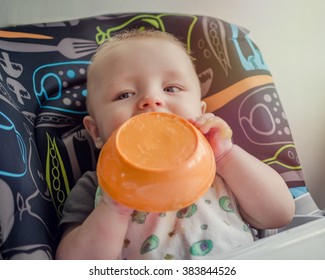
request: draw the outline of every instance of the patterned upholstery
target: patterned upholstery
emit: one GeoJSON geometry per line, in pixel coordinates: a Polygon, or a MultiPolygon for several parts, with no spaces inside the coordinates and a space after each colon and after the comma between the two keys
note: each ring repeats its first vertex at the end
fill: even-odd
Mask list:
{"type": "Polygon", "coordinates": [[[208,102],[208,110],[224,118],[234,130],[234,142],[272,167],[285,179],[294,196],[307,192],[289,126],[269,70],[258,47],[249,39],[247,30],[216,18],[195,15],[149,14],[127,14],[105,15],[91,18],[62,22],[20,26],[4,28],[0,31],[0,212],[0,259],[53,259],[56,245],[56,231],[64,202],[75,182],[86,170],[94,170],[98,154],[82,124],[82,119],[86,112],[85,104],[86,88],[86,70],[90,59],[98,45],[121,30],[133,28],[153,28],[172,33],[185,42],[196,59],[197,72],[201,81],[202,97],[208,102]]]}

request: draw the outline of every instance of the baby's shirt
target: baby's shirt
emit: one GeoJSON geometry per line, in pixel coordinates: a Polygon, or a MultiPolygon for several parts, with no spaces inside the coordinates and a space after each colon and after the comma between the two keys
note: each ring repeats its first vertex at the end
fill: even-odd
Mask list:
{"type": "MultiPolygon", "coordinates": [[[[123,259],[213,259],[216,255],[253,242],[253,236],[249,228],[240,217],[234,197],[221,178],[217,175],[213,184],[206,194],[205,194],[197,201],[191,205],[178,211],[173,211],[161,213],[153,213],[134,211],[130,217],[129,224],[120,258],[123,259]]],[[[97,196],[97,202],[101,198],[97,196]]],[[[100,191],[98,193],[100,197],[100,191]]]]}

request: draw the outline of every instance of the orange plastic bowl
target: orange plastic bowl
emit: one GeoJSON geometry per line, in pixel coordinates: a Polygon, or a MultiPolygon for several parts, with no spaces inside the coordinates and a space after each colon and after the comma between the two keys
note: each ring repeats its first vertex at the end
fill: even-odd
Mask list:
{"type": "Polygon", "coordinates": [[[137,115],[126,122],[112,134],[101,150],[97,166],[99,185],[115,200],[134,209],[149,212],[162,212],[176,210],[186,207],[193,203],[209,189],[215,176],[215,161],[211,147],[202,133],[189,122],[173,114],[153,112],[137,115]]]}

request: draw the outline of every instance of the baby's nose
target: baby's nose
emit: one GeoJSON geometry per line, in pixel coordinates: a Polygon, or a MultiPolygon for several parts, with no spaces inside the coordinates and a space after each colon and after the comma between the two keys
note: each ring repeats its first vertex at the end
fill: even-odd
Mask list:
{"type": "Polygon", "coordinates": [[[139,108],[141,109],[145,109],[159,107],[163,106],[163,101],[158,98],[154,97],[144,97],[139,103],[139,108]]]}

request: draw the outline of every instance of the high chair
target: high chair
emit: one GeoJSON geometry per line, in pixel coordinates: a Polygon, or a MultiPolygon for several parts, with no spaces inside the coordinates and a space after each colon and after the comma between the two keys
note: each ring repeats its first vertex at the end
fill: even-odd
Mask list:
{"type": "MultiPolygon", "coordinates": [[[[86,90],[86,74],[90,59],[99,45],[122,30],[133,28],[150,28],[172,33],[184,42],[195,59],[196,69],[201,83],[202,97],[207,103],[207,110],[214,113],[227,121],[234,131],[233,141],[253,155],[276,170],[286,182],[296,202],[296,218],[293,223],[281,231],[323,216],[306,189],[302,171],[289,125],[269,69],[258,47],[249,37],[246,29],[217,18],[196,15],[174,14],[133,13],[108,15],[56,23],[30,25],[2,28],[0,32],[0,215],[0,259],[53,259],[57,243],[56,234],[64,203],[76,181],[84,172],[95,168],[98,153],[82,124],[82,119],[87,113],[85,104],[86,90]]],[[[268,231],[257,231],[257,238],[268,236],[268,231]]]]}

